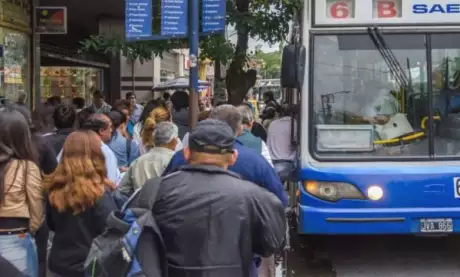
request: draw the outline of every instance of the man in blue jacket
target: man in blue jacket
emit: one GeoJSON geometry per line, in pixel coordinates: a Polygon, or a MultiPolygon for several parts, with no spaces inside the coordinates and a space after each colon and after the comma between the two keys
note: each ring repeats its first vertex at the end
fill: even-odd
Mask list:
{"type": "MultiPolygon", "coordinates": [[[[227,169],[240,175],[245,179],[262,187],[275,194],[280,199],[285,207],[287,204],[287,197],[280,179],[271,165],[258,153],[244,146],[236,139],[234,147],[238,152],[238,157],[235,164],[227,169]]],[[[234,131],[236,136],[239,135],[242,130],[242,118],[236,107],[229,105],[222,105],[213,109],[210,115],[210,118],[217,119],[226,122],[234,131]]],[[[165,170],[163,176],[173,172],[179,168],[179,167],[187,164],[184,157],[182,149],[174,155],[171,161],[165,170]]]]}

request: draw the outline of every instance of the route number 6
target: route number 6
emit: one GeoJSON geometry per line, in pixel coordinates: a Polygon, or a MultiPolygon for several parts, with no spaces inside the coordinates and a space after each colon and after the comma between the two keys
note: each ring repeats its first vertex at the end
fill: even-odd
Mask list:
{"type": "Polygon", "coordinates": [[[455,177],[454,180],[454,192],[455,198],[460,198],[460,179],[459,177],[455,177]]]}
{"type": "Polygon", "coordinates": [[[340,19],[353,18],[353,1],[347,0],[343,1],[327,1],[329,2],[328,9],[328,17],[336,19],[340,19]]]}

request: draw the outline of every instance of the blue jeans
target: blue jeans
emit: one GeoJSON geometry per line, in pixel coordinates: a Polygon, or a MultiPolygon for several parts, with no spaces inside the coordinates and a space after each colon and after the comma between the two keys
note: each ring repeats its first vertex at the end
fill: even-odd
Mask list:
{"type": "Polygon", "coordinates": [[[258,255],[254,255],[252,264],[250,273],[250,277],[258,277],[259,269],[261,263],[261,259],[258,255]]]}
{"type": "Polygon", "coordinates": [[[24,274],[29,277],[38,277],[38,260],[35,242],[34,238],[28,233],[25,234],[0,235],[0,255],[2,256],[11,263],[24,274]]]}

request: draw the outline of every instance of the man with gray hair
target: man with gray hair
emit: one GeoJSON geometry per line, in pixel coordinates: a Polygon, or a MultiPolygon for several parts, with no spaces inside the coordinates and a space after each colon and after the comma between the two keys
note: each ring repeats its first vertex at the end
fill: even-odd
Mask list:
{"type": "Polygon", "coordinates": [[[177,144],[178,132],[178,127],[172,122],[165,121],[157,124],[153,132],[154,142],[154,146],[151,150],[134,161],[127,172],[124,176],[118,188],[122,194],[129,196],[135,191],[144,185],[147,180],[152,178],[161,176],[165,168],[166,168],[174,154],[174,150],[177,144]]]}
{"type": "Polygon", "coordinates": [[[237,107],[237,109],[242,117],[242,129],[241,133],[237,137],[238,141],[242,143],[245,146],[256,151],[258,153],[262,155],[269,163],[269,164],[273,166],[271,157],[267,146],[261,138],[254,136],[251,132],[254,122],[254,117],[252,109],[247,105],[244,104],[237,107]]]}
{"type": "Polygon", "coordinates": [[[211,119],[215,119],[220,120],[226,123],[231,127],[235,134],[235,135],[239,135],[241,133],[242,129],[242,117],[238,110],[233,106],[228,104],[225,104],[218,106],[211,110],[210,117],[211,119]]]}
{"type": "MultiPolygon", "coordinates": [[[[217,119],[222,121],[226,123],[231,127],[235,134],[235,136],[239,136],[241,134],[243,126],[242,125],[242,117],[240,113],[236,110],[234,106],[226,104],[223,104],[212,109],[209,118],[213,119],[217,119]]],[[[188,146],[188,141],[189,133],[184,135],[182,142],[184,148],[188,146]]]]}

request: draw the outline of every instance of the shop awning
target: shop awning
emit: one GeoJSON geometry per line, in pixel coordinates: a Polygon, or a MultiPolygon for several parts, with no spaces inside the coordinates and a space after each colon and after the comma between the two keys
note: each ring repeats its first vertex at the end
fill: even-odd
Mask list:
{"type": "Polygon", "coordinates": [[[63,61],[77,65],[84,66],[104,68],[109,68],[110,66],[106,61],[106,57],[100,57],[92,55],[91,56],[87,55],[88,54],[83,55],[74,50],[64,48],[46,44],[41,44],[41,56],[44,57],[63,61]]]}
{"type": "MultiPolygon", "coordinates": [[[[186,89],[190,87],[189,83],[189,79],[185,77],[182,77],[162,83],[157,86],[153,87],[152,90],[158,90],[156,91],[163,90],[186,89]]],[[[200,91],[205,90],[209,87],[211,86],[211,82],[205,81],[200,80],[198,86],[200,91]]]]}

